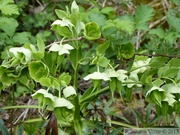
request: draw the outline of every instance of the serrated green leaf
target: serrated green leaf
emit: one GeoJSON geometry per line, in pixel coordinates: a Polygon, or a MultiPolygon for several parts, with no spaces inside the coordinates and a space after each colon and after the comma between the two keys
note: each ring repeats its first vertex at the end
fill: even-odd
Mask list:
{"type": "Polygon", "coordinates": [[[164,38],[165,40],[171,44],[175,43],[174,42],[178,37],[176,32],[172,31],[168,31],[167,33],[166,31],[166,34],[164,38]]]}
{"type": "Polygon", "coordinates": [[[178,32],[180,33],[180,26],[179,28],[180,22],[180,18],[175,17],[170,11],[168,12],[167,13],[167,20],[170,25],[178,32]]]}
{"type": "Polygon", "coordinates": [[[13,37],[13,42],[21,44],[29,43],[31,41],[29,39],[31,35],[29,32],[22,32],[20,33],[15,33],[15,35],[13,37]]]}
{"type": "Polygon", "coordinates": [[[8,4],[6,5],[5,5],[2,7],[0,9],[3,14],[8,15],[16,14],[19,15],[19,13],[17,5],[13,4],[8,4]]]}
{"type": "Polygon", "coordinates": [[[18,25],[18,23],[15,19],[11,18],[4,17],[0,17],[0,29],[4,31],[7,35],[11,37],[12,36],[13,36],[18,25]]]}
{"type": "Polygon", "coordinates": [[[0,3],[0,8],[9,3],[14,3],[14,1],[12,0],[1,0],[0,3]]]}
{"type": "Polygon", "coordinates": [[[99,26],[103,26],[105,24],[106,20],[106,19],[105,15],[104,15],[99,12],[90,12],[89,17],[91,21],[92,22],[96,22],[99,26]]]}
{"type": "Polygon", "coordinates": [[[156,28],[158,29],[154,29],[150,30],[149,34],[152,34],[157,36],[162,39],[164,38],[165,34],[163,29],[161,28],[156,28]]]}
{"type": "Polygon", "coordinates": [[[115,20],[114,21],[114,22],[118,29],[121,30],[128,32],[128,34],[132,35],[131,34],[133,33],[134,29],[134,22],[133,22],[130,20],[125,20],[117,19],[115,20]]]}
{"type": "Polygon", "coordinates": [[[134,22],[130,21],[132,20],[126,19],[118,19],[120,18],[113,20],[108,20],[102,28],[103,28],[103,30],[109,29],[110,28],[114,28],[118,30],[125,31],[129,34],[132,34],[134,30],[134,22]]]}
{"type": "Polygon", "coordinates": [[[115,16],[116,10],[112,7],[105,6],[101,11],[101,13],[108,15],[109,18],[113,18],[115,16]]]}
{"type": "Polygon", "coordinates": [[[154,14],[154,9],[152,7],[144,5],[140,5],[142,6],[138,6],[135,11],[135,25],[136,29],[142,29],[147,30],[148,28],[146,24],[147,22],[151,20],[154,14]]]}

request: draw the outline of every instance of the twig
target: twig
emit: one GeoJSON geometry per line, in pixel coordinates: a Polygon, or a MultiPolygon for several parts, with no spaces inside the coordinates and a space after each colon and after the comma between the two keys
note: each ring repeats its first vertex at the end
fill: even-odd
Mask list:
{"type": "MultiPolygon", "coordinates": [[[[22,118],[23,121],[24,121],[24,119],[25,119],[30,108],[25,109],[25,111],[23,111],[23,113],[17,118],[17,120],[13,123],[15,125],[22,118]],[[22,117],[23,117],[23,118],[22,117]]],[[[31,102],[31,99],[29,100],[27,105],[30,105],[31,102]]]]}
{"type": "MultiPolygon", "coordinates": [[[[78,41],[84,39],[84,36],[80,36],[82,37],[75,38],[64,40],[63,41],[63,44],[64,43],[70,42],[73,41],[78,41]]],[[[45,49],[46,49],[52,46],[54,43],[59,44],[61,42],[62,42],[62,41],[57,41],[58,42],[54,42],[46,46],[45,49]]]]}
{"type": "Polygon", "coordinates": [[[134,55],[142,56],[155,57],[159,57],[159,56],[171,58],[180,58],[180,56],[179,55],[175,55],[161,54],[136,54],[134,55]]]}
{"type": "Polygon", "coordinates": [[[138,38],[137,39],[136,46],[135,47],[137,51],[138,49],[140,45],[139,46],[140,34],[140,30],[137,31],[137,36],[138,38]]]}
{"type": "Polygon", "coordinates": [[[102,8],[104,8],[107,0],[104,0],[102,4],[102,8]]]}

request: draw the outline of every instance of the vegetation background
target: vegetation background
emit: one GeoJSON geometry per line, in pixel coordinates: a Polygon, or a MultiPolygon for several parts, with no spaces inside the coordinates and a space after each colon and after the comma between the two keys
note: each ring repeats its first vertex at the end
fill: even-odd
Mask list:
{"type": "Polygon", "coordinates": [[[7,135],[12,134],[20,134],[35,135],[48,133],[48,128],[54,132],[58,129],[59,134],[103,134],[123,134],[124,127],[129,128],[144,127],[180,127],[180,37],[180,0],[174,0],[78,0],[74,1],[68,0],[0,0],[0,51],[1,55],[0,60],[0,133],[7,135]],[[51,116],[55,117],[54,124],[50,123],[51,116]]]}

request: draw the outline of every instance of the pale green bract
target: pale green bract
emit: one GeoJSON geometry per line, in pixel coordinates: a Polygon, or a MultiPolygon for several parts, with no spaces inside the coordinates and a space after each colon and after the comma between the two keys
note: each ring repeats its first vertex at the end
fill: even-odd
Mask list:
{"type": "Polygon", "coordinates": [[[133,68],[131,68],[136,70],[132,71],[132,72],[138,73],[142,73],[146,70],[149,63],[151,59],[152,58],[149,58],[145,60],[139,60],[133,63],[133,68]]]}
{"type": "Polygon", "coordinates": [[[32,97],[37,98],[39,94],[40,95],[43,95],[43,97],[48,98],[52,100],[53,103],[54,101],[54,96],[50,93],[48,93],[48,91],[44,89],[39,89],[39,90],[35,92],[35,93],[31,95],[32,97]]]}
{"type": "Polygon", "coordinates": [[[84,80],[88,80],[92,79],[93,80],[102,80],[106,81],[110,80],[110,79],[106,73],[97,72],[93,72],[95,73],[90,74],[85,77],[84,76],[84,80]]]}
{"type": "Polygon", "coordinates": [[[75,26],[67,19],[63,18],[62,20],[57,20],[52,23],[52,27],[54,25],[66,26],[68,27],[75,26]]]}
{"type": "Polygon", "coordinates": [[[57,98],[56,96],[54,104],[55,109],[57,107],[65,107],[69,109],[72,109],[74,106],[71,102],[63,98],[57,98]]]}
{"type": "Polygon", "coordinates": [[[112,69],[108,69],[104,72],[111,78],[114,77],[118,79],[119,81],[124,82],[126,78],[128,78],[127,74],[126,76],[127,71],[125,70],[121,70],[121,69],[116,71],[112,69]]]}
{"type": "Polygon", "coordinates": [[[175,96],[170,93],[166,93],[166,99],[165,97],[164,101],[167,101],[170,106],[174,106],[172,105],[176,102],[175,97],[175,96]]]}
{"type": "Polygon", "coordinates": [[[74,1],[73,0],[71,7],[71,12],[75,11],[78,12],[79,12],[79,8],[76,2],[74,1]]]}
{"type": "Polygon", "coordinates": [[[49,50],[50,51],[58,52],[59,55],[67,54],[71,53],[68,51],[74,49],[71,45],[67,44],[61,45],[62,44],[53,43],[49,50]]]}
{"type": "Polygon", "coordinates": [[[32,55],[30,50],[23,47],[13,47],[15,48],[10,48],[10,50],[9,51],[13,53],[13,54],[16,58],[20,59],[23,64],[27,63],[27,62],[31,61],[32,55]],[[18,55],[21,53],[25,56],[25,61],[24,63],[23,59],[22,55],[18,55]]]}
{"type": "Polygon", "coordinates": [[[153,86],[146,94],[146,96],[152,92],[153,90],[164,91],[165,91],[165,90],[159,87],[155,86],[153,86]]]}
{"type": "Polygon", "coordinates": [[[141,87],[142,85],[143,84],[139,84],[139,78],[137,74],[133,72],[131,72],[129,77],[127,77],[129,78],[122,82],[128,83],[123,85],[127,85],[128,88],[130,88],[134,86],[134,85],[138,87],[141,87]]]}
{"type": "Polygon", "coordinates": [[[66,98],[72,95],[76,95],[76,93],[75,89],[71,86],[67,86],[63,91],[63,94],[66,98]]]}

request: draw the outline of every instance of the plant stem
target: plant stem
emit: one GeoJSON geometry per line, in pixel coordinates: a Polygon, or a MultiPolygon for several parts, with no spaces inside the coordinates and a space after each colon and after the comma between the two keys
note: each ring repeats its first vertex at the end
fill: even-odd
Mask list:
{"type": "Polygon", "coordinates": [[[92,98],[93,97],[100,94],[101,93],[103,93],[109,90],[109,86],[108,86],[104,88],[99,90],[96,92],[91,94],[82,100],[79,101],[80,105],[81,104],[85,101],[92,98]]]}
{"type": "Polygon", "coordinates": [[[117,121],[107,120],[106,122],[110,124],[120,125],[121,126],[129,128],[136,128],[138,127],[127,124],[117,121]]]}
{"type": "Polygon", "coordinates": [[[23,106],[6,106],[1,108],[5,110],[12,109],[22,109],[23,107],[23,109],[27,108],[31,108],[40,109],[42,107],[31,105],[29,106],[25,105],[27,106],[21,105],[23,106]]]}
{"type": "Polygon", "coordinates": [[[75,70],[74,79],[74,87],[76,91],[77,95],[74,99],[74,103],[75,109],[74,119],[80,119],[80,108],[78,94],[78,86],[77,88],[78,82],[78,70],[75,70]]]}

